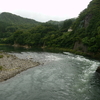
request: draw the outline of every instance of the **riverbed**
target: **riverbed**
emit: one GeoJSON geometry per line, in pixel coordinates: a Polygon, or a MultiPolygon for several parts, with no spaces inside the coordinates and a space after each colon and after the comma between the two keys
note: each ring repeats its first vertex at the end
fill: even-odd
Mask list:
{"type": "Polygon", "coordinates": [[[17,74],[21,73],[21,72],[26,70],[30,68],[32,68],[39,65],[39,62],[34,62],[29,59],[21,59],[15,56],[16,55],[11,55],[7,53],[1,52],[0,53],[0,82],[4,81],[13,77],[17,74]]]}
{"type": "Polygon", "coordinates": [[[76,55],[69,53],[56,53],[46,52],[26,51],[22,51],[20,52],[10,52],[11,55],[14,55],[21,59],[30,59],[37,62],[37,61],[41,63],[42,64],[38,66],[27,70],[4,82],[1,82],[0,85],[0,100],[99,100],[100,98],[100,78],[98,74],[96,73],[95,72],[96,68],[100,65],[100,62],[98,61],[89,59],[82,56],[76,55]]]}

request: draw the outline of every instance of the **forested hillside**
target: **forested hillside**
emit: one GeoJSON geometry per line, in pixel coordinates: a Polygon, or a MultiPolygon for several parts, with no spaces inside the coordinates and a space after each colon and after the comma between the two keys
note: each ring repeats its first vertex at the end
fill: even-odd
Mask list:
{"type": "Polygon", "coordinates": [[[0,16],[0,41],[3,40],[1,41],[6,40],[6,38],[12,35],[15,31],[20,30],[20,29],[25,31],[26,30],[41,24],[41,23],[34,20],[21,17],[10,13],[4,12],[5,13],[1,13],[0,16]]]}
{"type": "Polygon", "coordinates": [[[14,15],[10,13],[2,13],[0,16],[1,19],[4,24],[5,22],[5,26],[1,27],[2,32],[1,30],[0,35],[1,35],[0,39],[1,43],[14,44],[25,45],[34,46],[38,46],[43,47],[41,46],[50,47],[66,47],[66,45],[64,44],[66,40],[66,38],[69,34],[68,30],[71,26],[72,24],[75,20],[74,18],[72,19],[68,19],[64,21],[59,22],[55,21],[49,21],[45,23],[40,23],[35,21],[36,23],[35,22],[34,24],[34,20],[30,20],[30,19],[23,18],[19,16],[14,15]],[[4,30],[6,31],[3,31],[4,30]]]}
{"type": "Polygon", "coordinates": [[[28,24],[32,24],[36,25],[40,23],[40,22],[35,21],[35,20],[21,17],[17,15],[6,12],[4,12],[0,14],[0,21],[12,24],[21,25],[28,24]]]}
{"type": "Polygon", "coordinates": [[[3,43],[13,44],[26,45],[33,46],[46,47],[63,48],[67,48],[67,50],[71,50],[71,51],[83,53],[98,56],[98,55],[100,56],[100,16],[100,1],[98,0],[92,0],[86,9],[83,10],[80,14],[77,19],[74,18],[59,22],[51,20],[45,23],[36,22],[35,20],[32,20],[24,18],[8,13],[2,13],[0,16],[0,20],[2,20],[2,24],[0,27],[0,42],[3,43]]]}
{"type": "Polygon", "coordinates": [[[8,37],[9,35],[9,33],[7,33],[7,27],[11,26],[10,25],[10,24],[0,21],[0,38],[8,37]]]}
{"type": "Polygon", "coordinates": [[[94,0],[92,1],[91,1],[87,8],[81,12],[79,16],[76,20],[72,27],[73,28],[73,32],[70,35],[70,41],[72,41],[71,43],[73,44],[73,48],[76,50],[84,52],[88,52],[97,55],[95,54],[99,55],[100,49],[100,0],[94,0]]]}

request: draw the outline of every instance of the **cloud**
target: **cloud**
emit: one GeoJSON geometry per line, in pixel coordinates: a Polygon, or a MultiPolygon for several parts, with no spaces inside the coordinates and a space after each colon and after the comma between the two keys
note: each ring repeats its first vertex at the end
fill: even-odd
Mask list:
{"type": "Polygon", "coordinates": [[[0,4],[0,12],[9,12],[17,14],[20,14],[21,16],[35,19],[39,21],[46,21],[52,19],[57,20],[55,19],[59,20],[63,20],[68,18],[77,17],[80,12],[84,9],[85,9],[88,4],[91,0],[2,0],[0,4]]]}

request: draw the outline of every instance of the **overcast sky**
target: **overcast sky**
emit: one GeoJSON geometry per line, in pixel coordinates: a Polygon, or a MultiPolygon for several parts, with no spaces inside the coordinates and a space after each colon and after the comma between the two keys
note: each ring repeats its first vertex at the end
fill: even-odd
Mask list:
{"type": "Polygon", "coordinates": [[[85,9],[91,0],[0,0],[0,13],[3,12],[8,12],[19,15],[23,17],[30,18],[38,21],[45,22],[49,20],[54,20],[59,21],[64,20],[70,18],[77,17],[81,11],[85,9]]]}

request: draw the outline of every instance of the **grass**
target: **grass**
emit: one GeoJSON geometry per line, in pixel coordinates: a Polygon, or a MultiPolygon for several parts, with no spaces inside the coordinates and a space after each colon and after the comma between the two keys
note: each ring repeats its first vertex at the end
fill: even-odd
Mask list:
{"type": "Polygon", "coordinates": [[[3,68],[3,66],[0,66],[0,72],[3,68]]]}
{"type": "Polygon", "coordinates": [[[3,58],[3,55],[0,55],[0,58],[3,58]]]}

